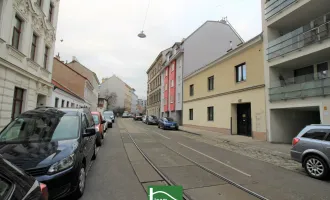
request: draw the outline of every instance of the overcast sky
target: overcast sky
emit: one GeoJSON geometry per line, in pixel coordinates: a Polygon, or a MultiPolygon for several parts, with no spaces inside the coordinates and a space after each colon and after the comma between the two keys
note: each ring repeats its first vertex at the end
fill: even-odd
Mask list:
{"type": "Polygon", "coordinates": [[[176,42],[181,40],[189,35],[207,20],[219,20],[223,17],[227,16],[229,21],[245,41],[262,32],[261,23],[261,7],[260,0],[151,0],[151,1],[144,30],[148,37],[144,39],[137,38],[137,34],[141,31],[149,0],[61,0],[60,4],[59,19],[57,29],[57,37],[55,55],[60,51],[61,59],[71,61],[73,56],[77,56],[77,60],[96,73],[100,81],[104,77],[108,77],[114,74],[118,76],[132,87],[136,89],[136,94],[141,98],[146,98],[147,84],[147,78],[146,71],[159,53],[161,51],[171,46],[176,42]],[[60,42],[61,38],[65,41],[60,42]]]}

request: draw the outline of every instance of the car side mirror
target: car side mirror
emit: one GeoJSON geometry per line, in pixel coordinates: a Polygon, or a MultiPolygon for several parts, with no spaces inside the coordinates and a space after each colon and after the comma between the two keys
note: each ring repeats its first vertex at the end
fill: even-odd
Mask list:
{"type": "Polygon", "coordinates": [[[91,127],[86,129],[84,135],[83,133],[83,137],[90,137],[96,134],[96,132],[95,127],[91,127]]]}
{"type": "Polygon", "coordinates": [[[104,121],[103,119],[101,123],[103,124],[106,123],[105,119],[104,121]]]}

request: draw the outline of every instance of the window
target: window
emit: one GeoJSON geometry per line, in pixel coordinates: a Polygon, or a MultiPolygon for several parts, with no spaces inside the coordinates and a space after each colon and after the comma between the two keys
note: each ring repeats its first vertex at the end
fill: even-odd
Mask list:
{"type": "Polygon", "coordinates": [[[214,107],[212,106],[213,107],[208,107],[207,109],[208,117],[208,121],[213,121],[214,119],[214,107]]]}
{"type": "Polygon", "coordinates": [[[67,101],[66,107],[69,107],[69,101],[67,101]]]}
{"type": "Polygon", "coordinates": [[[20,37],[22,29],[22,23],[23,23],[21,19],[17,16],[15,16],[15,22],[13,30],[12,42],[12,46],[18,50],[19,49],[20,37]]]}
{"type": "Polygon", "coordinates": [[[49,13],[48,19],[51,23],[53,19],[53,14],[54,6],[52,3],[50,4],[49,13]]]}
{"type": "Polygon", "coordinates": [[[167,104],[167,100],[168,99],[164,98],[164,103],[165,107],[167,104]]]}
{"type": "Polygon", "coordinates": [[[326,141],[330,141],[330,135],[329,133],[326,139],[326,141]]]}
{"type": "Polygon", "coordinates": [[[42,7],[42,0],[37,0],[37,5],[40,7],[42,7]]]}
{"type": "Polygon", "coordinates": [[[180,103],[181,94],[179,92],[177,95],[178,100],[177,98],[178,103],[180,103]]]}
{"type": "Polygon", "coordinates": [[[71,108],[74,108],[75,106],[75,104],[73,103],[71,103],[71,108]]]}
{"type": "Polygon", "coordinates": [[[326,131],[317,129],[314,129],[310,130],[301,137],[306,138],[308,138],[318,140],[323,140],[326,134],[326,131]]]}
{"type": "Polygon", "coordinates": [[[174,87],[174,80],[171,80],[171,87],[174,87]]]}
{"type": "Polygon", "coordinates": [[[195,95],[194,94],[194,85],[192,85],[194,84],[190,85],[190,91],[189,89],[190,95],[191,96],[195,95]]]}
{"type": "Polygon", "coordinates": [[[326,61],[325,63],[317,64],[317,69],[318,79],[320,79],[327,78],[328,76],[328,64],[326,61]]]}
{"type": "Polygon", "coordinates": [[[174,96],[171,95],[170,98],[170,103],[174,103],[174,96]]]}
{"type": "Polygon", "coordinates": [[[62,100],[61,107],[63,108],[65,104],[65,100],[62,100]]]}
{"type": "Polygon", "coordinates": [[[58,108],[58,104],[59,98],[55,98],[55,107],[58,108]]]}
{"type": "Polygon", "coordinates": [[[45,46],[44,59],[44,68],[47,68],[48,58],[49,51],[49,47],[47,46],[45,46]]]}
{"type": "Polygon", "coordinates": [[[22,110],[23,100],[24,90],[20,88],[15,88],[14,93],[13,101],[12,114],[12,120],[14,120],[20,113],[21,115],[22,110]]]}
{"type": "Polygon", "coordinates": [[[236,82],[239,82],[246,81],[246,67],[245,63],[237,66],[236,67],[236,82]]]}
{"type": "Polygon", "coordinates": [[[193,120],[193,109],[189,109],[189,120],[193,120]]]}
{"type": "Polygon", "coordinates": [[[302,83],[314,80],[314,66],[312,65],[310,66],[294,70],[294,82],[297,83],[302,83]]]}
{"type": "Polygon", "coordinates": [[[174,64],[172,64],[171,66],[171,70],[173,73],[174,69],[174,64]]]}
{"type": "Polygon", "coordinates": [[[212,77],[208,77],[208,90],[210,91],[214,89],[214,76],[210,76],[212,77]]]}
{"type": "Polygon", "coordinates": [[[168,71],[169,70],[165,69],[165,76],[168,76],[168,71]]]}
{"type": "Polygon", "coordinates": [[[165,91],[168,89],[167,84],[165,84],[165,91]]]}
{"type": "Polygon", "coordinates": [[[31,53],[30,58],[35,61],[36,59],[36,54],[37,42],[38,36],[35,34],[33,34],[32,40],[31,53]]]}

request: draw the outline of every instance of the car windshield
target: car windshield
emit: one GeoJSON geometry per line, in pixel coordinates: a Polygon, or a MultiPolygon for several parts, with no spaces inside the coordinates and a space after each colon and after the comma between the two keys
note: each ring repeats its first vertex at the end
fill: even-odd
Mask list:
{"type": "Polygon", "coordinates": [[[110,120],[113,115],[109,115],[105,114],[104,117],[105,119],[110,120]]]}
{"type": "Polygon", "coordinates": [[[54,141],[78,138],[78,128],[79,116],[65,115],[60,118],[49,118],[41,117],[35,118],[21,117],[17,118],[8,125],[0,134],[0,142],[18,143],[29,142],[54,141]]]}
{"type": "Polygon", "coordinates": [[[108,111],[103,113],[105,114],[103,115],[108,116],[113,116],[115,114],[112,112],[108,111]]]}
{"type": "Polygon", "coordinates": [[[91,115],[93,116],[93,119],[95,123],[95,125],[98,125],[99,123],[99,116],[95,114],[91,115]]]}
{"type": "Polygon", "coordinates": [[[163,119],[166,119],[164,121],[174,122],[172,121],[175,121],[171,118],[168,117],[163,119]]]}

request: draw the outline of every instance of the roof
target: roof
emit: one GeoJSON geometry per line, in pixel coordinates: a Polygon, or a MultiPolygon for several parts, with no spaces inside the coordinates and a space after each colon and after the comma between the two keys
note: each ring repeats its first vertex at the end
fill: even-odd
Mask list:
{"type": "Polygon", "coordinates": [[[85,100],[83,99],[78,95],[76,94],[72,91],[66,87],[62,85],[58,82],[56,80],[52,79],[52,83],[54,86],[54,87],[59,89],[79,99],[83,101],[85,100]]]}
{"type": "Polygon", "coordinates": [[[205,25],[208,23],[214,23],[223,24],[221,25],[229,26],[236,35],[241,41],[241,42],[245,42],[244,41],[242,38],[237,32],[231,25],[228,21],[224,21],[226,22],[225,24],[223,20],[219,21],[215,21],[209,20],[205,22],[198,28],[186,38],[185,38],[183,42],[187,40],[193,35],[200,29],[205,25]]]}
{"type": "Polygon", "coordinates": [[[78,63],[83,67],[91,72],[96,80],[98,84],[100,84],[99,80],[95,72],[94,72],[88,68],[86,67],[78,61],[76,60],[71,60],[73,61],[69,62],[69,64],[72,63],[76,62],[77,63],[78,63]]]}
{"type": "Polygon", "coordinates": [[[83,76],[83,75],[76,71],[66,64],[64,63],[56,57],[53,58],[55,59],[60,62],[60,63],[64,65],[68,68],[71,69],[71,70],[85,79],[88,80],[87,77],[83,76]]]}
{"type": "Polygon", "coordinates": [[[154,61],[148,69],[146,73],[148,74],[152,67],[153,67],[160,57],[161,56],[162,56],[164,52],[168,51],[168,50],[172,48],[168,48],[160,52],[154,61]]]}
{"type": "Polygon", "coordinates": [[[211,67],[234,55],[239,52],[252,45],[255,44],[255,43],[263,40],[262,34],[263,33],[259,34],[248,41],[239,46],[232,50],[228,52],[224,55],[211,62],[199,69],[193,72],[187,76],[187,77],[183,79],[186,80],[194,76],[211,67]]]}

